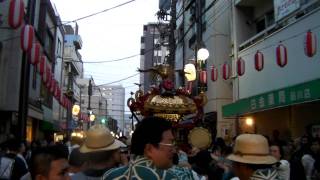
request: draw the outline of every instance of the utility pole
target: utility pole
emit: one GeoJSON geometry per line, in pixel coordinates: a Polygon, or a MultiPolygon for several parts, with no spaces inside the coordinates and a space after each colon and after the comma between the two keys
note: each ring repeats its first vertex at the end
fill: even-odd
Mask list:
{"type": "MultiPolygon", "coordinates": [[[[196,35],[196,41],[194,51],[195,49],[195,61],[197,73],[197,77],[200,77],[200,71],[202,67],[202,63],[201,60],[198,64],[198,51],[201,47],[203,42],[202,41],[202,6],[201,1],[203,0],[196,0],[195,3],[195,17],[196,35]]],[[[199,93],[199,78],[196,78],[196,95],[200,94],[199,93]]]]}
{"type": "Polygon", "coordinates": [[[176,43],[174,33],[175,35],[176,25],[176,8],[177,0],[172,0],[171,3],[170,17],[171,16],[169,27],[170,30],[169,35],[169,52],[170,52],[168,60],[169,65],[174,69],[175,69],[175,59],[176,43]]]}
{"type": "MultiPolygon", "coordinates": [[[[17,128],[13,128],[12,130],[17,139],[21,140],[25,140],[26,138],[26,125],[28,114],[28,106],[29,88],[30,68],[27,57],[27,55],[23,50],[22,59],[21,72],[20,83],[19,104],[18,117],[17,128]]],[[[28,3],[26,18],[25,20],[26,24],[33,23],[33,19],[31,11],[32,8],[31,3],[33,3],[33,1],[29,0],[28,3]]]]}
{"type": "Polygon", "coordinates": [[[88,128],[90,128],[91,123],[90,119],[91,111],[91,103],[92,89],[92,83],[90,78],[88,88],[88,107],[87,108],[89,120],[88,124],[88,128]]]}
{"type": "MultiPolygon", "coordinates": [[[[72,67],[71,69],[71,65],[72,64],[68,63],[68,81],[67,96],[72,104],[73,104],[73,75],[71,71],[72,67]]],[[[71,131],[72,127],[72,110],[69,108],[67,108],[67,137],[70,138],[71,131]]]]}

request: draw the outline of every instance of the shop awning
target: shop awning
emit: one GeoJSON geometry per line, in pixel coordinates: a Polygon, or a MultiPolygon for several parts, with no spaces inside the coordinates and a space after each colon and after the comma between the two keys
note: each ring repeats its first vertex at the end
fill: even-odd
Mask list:
{"type": "Polygon", "coordinates": [[[308,102],[315,101],[320,99],[320,79],[316,79],[308,82],[296,85],[281,89],[265,93],[251,97],[239,100],[234,103],[229,104],[222,107],[223,117],[232,117],[239,116],[251,113],[282,107],[308,102]]]}

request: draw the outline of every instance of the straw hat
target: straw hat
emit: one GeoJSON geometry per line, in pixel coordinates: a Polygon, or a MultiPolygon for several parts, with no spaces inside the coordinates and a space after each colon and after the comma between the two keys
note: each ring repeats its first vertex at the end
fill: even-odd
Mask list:
{"type": "Polygon", "coordinates": [[[264,136],[257,134],[242,134],[237,137],[236,140],[233,152],[233,154],[229,155],[227,159],[238,162],[242,163],[251,164],[273,164],[277,162],[277,161],[274,157],[269,154],[269,146],[267,140],[264,136]]]}
{"type": "Polygon", "coordinates": [[[110,132],[110,130],[103,126],[99,124],[93,126],[88,130],[86,134],[86,138],[83,144],[80,148],[80,152],[83,153],[95,152],[100,151],[107,151],[112,150],[119,149],[122,144],[123,146],[123,143],[118,140],[114,138],[110,132]]]}

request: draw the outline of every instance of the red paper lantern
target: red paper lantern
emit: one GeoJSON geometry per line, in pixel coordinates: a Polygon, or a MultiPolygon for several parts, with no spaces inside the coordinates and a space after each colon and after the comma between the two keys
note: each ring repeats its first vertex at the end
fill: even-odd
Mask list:
{"type": "Polygon", "coordinates": [[[238,58],[237,63],[236,61],[237,67],[237,73],[240,77],[241,76],[245,73],[245,62],[242,58],[238,58]]]}
{"type": "Polygon", "coordinates": [[[45,63],[46,65],[45,69],[46,69],[43,74],[42,77],[43,82],[46,84],[47,84],[50,78],[51,72],[50,65],[49,67],[47,63],[45,63]]]}
{"type": "Polygon", "coordinates": [[[55,79],[55,85],[54,96],[57,100],[58,99],[59,89],[58,83],[55,79]]]}
{"type": "Polygon", "coordinates": [[[53,94],[54,94],[56,87],[56,81],[53,77],[52,79],[50,88],[50,92],[53,94]]]}
{"type": "Polygon", "coordinates": [[[22,24],[24,15],[24,5],[23,0],[11,0],[9,5],[9,9],[8,22],[9,26],[14,29],[18,28],[22,24]]]}
{"type": "Polygon", "coordinates": [[[203,71],[200,71],[200,83],[205,84],[207,83],[207,72],[205,70],[201,70],[203,71]]]}
{"type": "Polygon", "coordinates": [[[225,63],[224,65],[223,63],[222,70],[222,76],[224,80],[226,80],[230,78],[231,73],[231,69],[229,64],[225,63]]]}
{"type": "Polygon", "coordinates": [[[52,87],[53,76],[50,70],[50,74],[49,74],[47,83],[45,84],[47,88],[47,89],[50,93],[51,85],[52,87]]]}
{"type": "Polygon", "coordinates": [[[258,51],[257,51],[254,57],[255,68],[257,71],[261,71],[264,67],[264,56],[262,52],[258,51]]]}
{"type": "Polygon", "coordinates": [[[63,105],[64,95],[61,95],[60,93],[60,97],[59,102],[62,107],[63,105]]]}
{"type": "Polygon", "coordinates": [[[284,45],[280,44],[276,49],[276,55],[277,63],[280,67],[284,67],[287,63],[288,59],[287,61],[287,49],[284,45]]]}
{"type": "Polygon", "coordinates": [[[191,93],[192,92],[192,88],[193,86],[192,81],[188,81],[187,84],[187,88],[186,89],[188,93],[191,93]]]}
{"type": "Polygon", "coordinates": [[[61,95],[61,89],[58,85],[58,93],[57,97],[56,97],[60,104],[61,102],[60,103],[61,95]]]}
{"type": "Polygon", "coordinates": [[[212,66],[211,69],[211,79],[212,81],[216,81],[218,77],[218,69],[214,66],[212,66]]]}
{"type": "Polygon", "coordinates": [[[34,34],[34,28],[30,25],[26,25],[21,29],[20,44],[22,50],[27,52],[31,50],[33,42],[34,34]]]}
{"type": "Polygon", "coordinates": [[[43,75],[45,67],[46,59],[45,55],[41,55],[40,59],[40,63],[37,64],[37,68],[41,76],[42,75],[43,75]]]}
{"type": "Polygon", "coordinates": [[[304,45],[304,49],[305,53],[308,57],[312,57],[316,54],[317,46],[317,39],[315,33],[314,33],[310,31],[308,31],[305,36],[304,45]]]}
{"type": "Polygon", "coordinates": [[[39,61],[40,57],[40,51],[41,45],[38,43],[34,43],[31,50],[29,54],[30,63],[34,65],[37,65],[38,64],[40,60],[39,61]]]}

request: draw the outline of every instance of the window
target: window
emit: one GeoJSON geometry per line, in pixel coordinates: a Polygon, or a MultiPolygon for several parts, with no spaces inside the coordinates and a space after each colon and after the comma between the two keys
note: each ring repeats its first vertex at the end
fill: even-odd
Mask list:
{"type": "Polygon", "coordinates": [[[140,51],[140,55],[144,55],[145,54],[144,49],[141,49],[140,51]]]}
{"type": "Polygon", "coordinates": [[[141,43],[144,43],[145,41],[145,37],[141,37],[141,43]]]}
{"type": "Polygon", "coordinates": [[[57,52],[55,53],[59,56],[61,56],[61,41],[62,40],[58,39],[58,45],[57,43],[58,48],[57,46],[57,52]]]}
{"type": "Polygon", "coordinates": [[[154,56],[162,56],[162,51],[160,50],[154,50],[154,56]]]}
{"type": "Polygon", "coordinates": [[[191,48],[194,44],[196,40],[196,35],[194,34],[189,40],[189,48],[191,48]]]}
{"type": "Polygon", "coordinates": [[[256,24],[257,33],[258,33],[262,31],[273,24],[274,24],[275,20],[274,19],[274,11],[273,10],[266,13],[261,17],[257,19],[256,24]]]}
{"type": "Polygon", "coordinates": [[[159,39],[158,38],[154,38],[154,44],[158,44],[159,43],[159,39]]]}
{"type": "Polygon", "coordinates": [[[54,55],[53,52],[54,54],[54,49],[53,44],[54,40],[53,36],[50,31],[49,27],[47,27],[46,34],[45,47],[46,51],[48,54],[50,59],[53,59],[54,55]]]}

